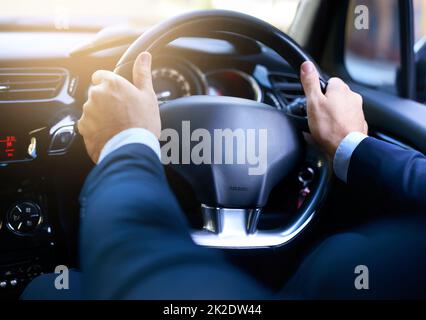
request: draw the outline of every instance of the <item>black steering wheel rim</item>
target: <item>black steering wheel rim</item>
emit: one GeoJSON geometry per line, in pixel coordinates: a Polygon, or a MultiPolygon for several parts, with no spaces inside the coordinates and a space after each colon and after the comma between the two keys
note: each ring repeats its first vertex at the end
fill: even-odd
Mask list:
{"type": "MultiPolygon", "coordinates": [[[[301,64],[306,61],[315,62],[289,37],[280,30],[261,20],[238,12],[218,10],[208,10],[187,13],[165,21],[153,27],[140,36],[127,50],[116,65],[115,72],[132,82],[132,74],[134,62],[139,53],[146,51],[154,53],[172,41],[184,36],[202,36],[213,31],[230,32],[253,38],[254,33],[257,40],[274,50],[285,59],[294,70],[299,70],[301,64]]],[[[317,186],[291,223],[283,229],[271,230],[264,232],[259,231],[252,225],[257,223],[258,208],[238,207],[226,207],[219,204],[216,208],[209,206],[203,206],[207,209],[203,213],[205,220],[205,230],[192,233],[194,241],[201,245],[228,248],[252,248],[280,246],[293,240],[312,220],[327,192],[329,179],[331,175],[329,167],[325,158],[321,156],[314,161],[318,173],[317,186]],[[221,234],[221,230],[230,223],[234,223],[237,216],[241,216],[240,227],[246,230],[239,230],[230,236],[221,234]],[[209,229],[213,225],[217,230],[209,229]]],[[[195,105],[202,97],[185,98],[185,103],[189,105],[195,105]]],[[[320,82],[322,91],[326,91],[326,80],[320,71],[320,82]]],[[[183,102],[178,99],[167,103],[179,105],[183,102]]],[[[233,103],[228,98],[224,103],[233,103]]],[[[241,100],[235,104],[244,103],[241,100]]],[[[173,108],[169,107],[169,113],[173,108]]]]}
{"type": "MultiPolygon", "coordinates": [[[[310,61],[316,64],[311,57],[293,40],[282,31],[268,23],[252,16],[237,12],[225,10],[203,10],[201,11],[194,11],[174,17],[154,26],[145,32],[136,40],[131,45],[121,57],[115,67],[115,72],[132,82],[132,70],[134,62],[139,53],[144,51],[153,52],[182,36],[202,36],[212,31],[230,32],[253,38],[253,33],[256,33],[256,39],[262,39],[262,43],[274,50],[287,61],[292,68],[297,72],[304,61],[310,61]]],[[[324,76],[320,70],[320,81],[321,89],[325,92],[327,83],[324,76]]]]}

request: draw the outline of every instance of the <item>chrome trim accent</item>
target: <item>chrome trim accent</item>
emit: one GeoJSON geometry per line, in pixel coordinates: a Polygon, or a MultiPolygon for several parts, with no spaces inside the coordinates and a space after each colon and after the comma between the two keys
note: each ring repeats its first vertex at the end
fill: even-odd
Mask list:
{"type": "Polygon", "coordinates": [[[76,120],[75,120],[69,115],[67,115],[58,122],[52,126],[49,130],[49,134],[52,135],[59,129],[63,127],[69,126],[73,126],[76,124],[76,120]]]}
{"type": "Polygon", "coordinates": [[[31,137],[30,143],[27,149],[27,155],[34,159],[37,157],[37,139],[35,137],[31,137]]]}
{"type": "Polygon", "coordinates": [[[69,148],[74,140],[74,139],[76,135],[74,128],[75,127],[71,125],[69,126],[65,126],[60,128],[53,134],[50,145],[48,150],[48,154],[51,155],[63,155],[69,148]],[[53,149],[53,144],[58,135],[63,133],[67,133],[71,134],[71,139],[67,145],[66,147],[59,149],[53,149]]]}
{"type": "Polygon", "coordinates": [[[258,249],[282,246],[287,244],[298,236],[304,231],[314,218],[328,191],[328,187],[332,172],[328,162],[320,157],[314,156],[308,162],[312,168],[316,168],[315,172],[316,178],[308,200],[303,205],[299,210],[293,220],[289,221],[287,225],[273,230],[258,230],[257,225],[260,215],[261,209],[216,208],[202,205],[202,210],[204,226],[203,230],[192,230],[191,237],[196,244],[203,246],[226,249],[258,249]]]}
{"type": "MultiPolygon", "coordinates": [[[[16,68],[0,68],[0,74],[9,73],[13,75],[17,73],[22,74],[23,73],[18,71],[24,71],[24,73],[36,74],[41,73],[48,71],[57,71],[63,73],[63,82],[59,90],[58,89],[58,94],[53,97],[49,98],[39,99],[29,99],[7,100],[0,100],[0,104],[19,104],[23,103],[46,102],[54,102],[59,101],[65,104],[70,104],[74,102],[74,99],[68,94],[67,89],[69,85],[70,79],[70,72],[68,69],[60,67],[18,67],[16,68]]],[[[10,88],[8,86],[7,92],[10,88]]],[[[6,92],[1,90],[0,90],[0,92],[6,92]]]]}
{"type": "Polygon", "coordinates": [[[9,90],[11,88],[9,86],[5,85],[0,85],[0,92],[5,92],[9,90]]]}
{"type": "MultiPolygon", "coordinates": [[[[208,229],[193,231],[191,235],[194,242],[199,245],[210,247],[233,249],[253,249],[266,248],[284,245],[292,240],[302,232],[311,221],[315,215],[315,211],[310,213],[307,217],[303,214],[297,221],[286,228],[264,231],[256,229],[257,220],[248,218],[251,212],[256,212],[257,219],[260,213],[260,209],[251,210],[247,209],[211,208],[206,211],[216,210],[218,219],[220,232],[213,232],[208,229]],[[254,225],[254,229],[249,227],[254,225]]],[[[212,222],[209,220],[204,223],[212,222]]],[[[210,217],[212,212],[208,213],[210,217]]]]}
{"type": "Polygon", "coordinates": [[[203,204],[201,205],[204,223],[204,230],[219,235],[242,235],[253,234],[256,230],[257,225],[261,209],[246,209],[226,208],[210,207],[203,204]]]}

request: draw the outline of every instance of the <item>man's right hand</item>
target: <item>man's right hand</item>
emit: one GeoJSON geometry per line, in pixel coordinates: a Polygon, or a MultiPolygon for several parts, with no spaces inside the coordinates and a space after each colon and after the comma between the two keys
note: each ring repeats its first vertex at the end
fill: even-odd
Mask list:
{"type": "Polygon", "coordinates": [[[146,52],[142,52],[136,59],[133,69],[133,84],[124,78],[112,72],[101,70],[95,72],[92,77],[93,85],[89,91],[89,96],[88,101],[84,104],[82,117],[78,122],[78,128],[80,133],[83,137],[87,151],[92,160],[96,163],[105,144],[115,135],[127,129],[134,128],[142,128],[146,129],[152,133],[158,138],[161,132],[161,123],[157,99],[153,87],[151,75],[151,55],[146,52]]]}
{"type": "Polygon", "coordinates": [[[333,158],[336,151],[340,143],[349,133],[354,132],[368,133],[368,127],[364,117],[362,106],[362,97],[358,94],[354,92],[341,80],[337,78],[331,78],[328,82],[327,91],[325,95],[321,91],[318,72],[312,62],[304,62],[301,67],[300,76],[301,80],[307,100],[307,108],[309,128],[313,137],[320,146],[333,158]]]}

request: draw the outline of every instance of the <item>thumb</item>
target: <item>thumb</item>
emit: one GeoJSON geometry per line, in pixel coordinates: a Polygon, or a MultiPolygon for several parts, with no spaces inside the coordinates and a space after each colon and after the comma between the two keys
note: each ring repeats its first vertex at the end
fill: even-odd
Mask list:
{"type": "Polygon", "coordinates": [[[308,100],[317,98],[323,96],[320,85],[319,76],[318,72],[314,64],[310,61],[306,61],[301,65],[300,76],[301,81],[306,96],[308,100]]]}
{"type": "Polygon", "coordinates": [[[148,89],[153,89],[151,73],[151,64],[152,58],[150,53],[146,52],[141,52],[138,56],[135,61],[133,68],[133,80],[134,84],[139,90],[148,89]]]}

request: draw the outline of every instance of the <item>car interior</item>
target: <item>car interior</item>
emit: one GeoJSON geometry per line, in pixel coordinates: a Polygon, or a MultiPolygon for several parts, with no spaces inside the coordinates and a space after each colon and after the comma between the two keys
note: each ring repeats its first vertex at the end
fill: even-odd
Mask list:
{"type": "Polygon", "coordinates": [[[114,71],[131,81],[129,68],[138,53],[147,50],[153,54],[152,78],[164,126],[181,130],[180,121],[203,114],[199,127],[220,124],[226,127],[237,126],[240,120],[251,114],[250,126],[270,128],[274,147],[269,160],[287,158],[287,165],[279,167],[266,181],[255,177],[251,183],[257,185],[252,193],[246,191],[240,174],[218,172],[226,181],[182,165],[164,165],[168,181],[187,217],[195,243],[223,252],[229,260],[273,291],[279,290],[297,268],[307,252],[322,240],[336,233],[375,219],[386,213],[386,203],[381,203],[359,190],[353,190],[333,176],[330,161],[312,140],[307,124],[306,99],[299,78],[298,66],[305,60],[313,60],[321,71],[324,86],[329,77],[340,77],[362,96],[370,135],[405,148],[426,153],[426,85],[425,81],[426,45],[416,26],[416,17],[422,1],[386,0],[388,10],[384,10],[374,1],[342,0],[300,0],[291,26],[284,32],[262,20],[234,11],[212,10],[185,13],[143,28],[130,28],[112,23],[102,27],[82,25],[59,29],[50,23],[5,19],[0,21],[0,299],[17,299],[30,281],[41,274],[53,272],[58,264],[79,270],[79,234],[80,212],[79,195],[86,177],[94,166],[85,150],[84,142],[76,127],[91,84],[91,75],[98,69],[114,71]],[[357,14],[354,8],[367,2],[370,13],[369,30],[360,33],[354,20],[357,14]],[[220,208],[209,206],[213,179],[222,187],[215,195],[228,205],[220,208]],[[219,192],[228,189],[233,192],[230,198],[219,192]],[[212,103],[222,114],[210,112],[212,103]],[[253,198],[263,206],[252,208],[253,198]],[[262,105],[263,109],[253,109],[251,104],[262,105]],[[383,30],[383,20],[388,28],[383,30]]]}

